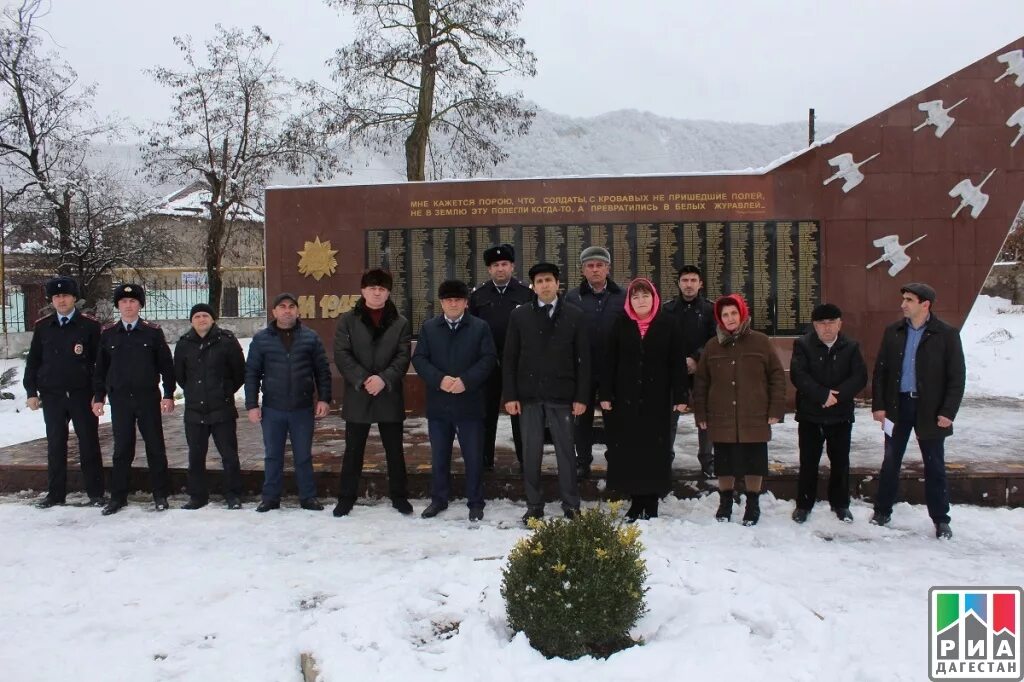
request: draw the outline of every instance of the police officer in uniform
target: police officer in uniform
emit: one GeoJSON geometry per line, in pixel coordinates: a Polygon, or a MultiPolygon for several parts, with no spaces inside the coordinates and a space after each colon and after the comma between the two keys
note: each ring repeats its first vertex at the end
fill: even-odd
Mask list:
{"type": "MultiPolygon", "coordinates": [[[[494,449],[500,406],[502,402],[502,376],[501,359],[510,315],[515,308],[534,300],[533,291],[513,276],[515,253],[513,245],[503,244],[485,249],[483,257],[491,279],[477,287],[470,296],[469,313],[485,321],[490,327],[497,351],[498,362],[484,386],[485,404],[485,426],[483,456],[483,467],[486,472],[494,469],[494,449]]],[[[523,459],[519,415],[511,415],[511,421],[515,452],[521,468],[523,459]]]]}
{"type": "Polygon", "coordinates": [[[48,474],[47,495],[36,505],[42,509],[64,504],[66,495],[68,423],[73,422],[78,442],[80,464],[91,506],[101,506],[105,503],[102,463],[98,435],[98,421],[91,408],[92,384],[95,360],[100,338],[100,323],[77,310],[75,304],[79,294],[77,283],[72,278],[60,276],[45,282],[45,293],[55,312],[35,322],[23,383],[27,394],[27,406],[33,410],[43,409],[47,440],[48,474]]]}
{"type": "Polygon", "coordinates": [[[114,514],[126,505],[132,461],[135,455],[136,425],[144,440],[155,509],[160,512],[167,509],[168,482],[167,463],[161,416],[173,412],[174,406],[175,375],[173,359],[163,333],[159,327],[140,318],[139,314],[145,303],[145,291],[139,284],[122,284],[115,289],[113,301],[120,313],[121,319],[103,329],[95,370],[93,411],[98,417],[103,415],[105,397],[110,398],[114,448],[110,500],[101,512],[105,515],[114,514]],[[161,379],[163,387],[162,398],[160,390],[161,379]]]}

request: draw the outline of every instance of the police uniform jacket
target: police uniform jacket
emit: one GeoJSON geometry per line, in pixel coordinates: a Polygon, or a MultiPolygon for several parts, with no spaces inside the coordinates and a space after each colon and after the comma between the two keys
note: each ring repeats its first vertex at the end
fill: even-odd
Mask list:
{"type": "Polygon", "coordinates": [[[113,397],[131,394],[147,395],[162,383],[162,398],[173,399],[175,388],[174,363],[168,344],[160,327],[139,318],[131,332],[127,331],[123,323],[119,321],[104,328],[101,335],[94,376],[94,400],[101,403],[109,393],[113,397]]]}
{"type": "Polygon", "coordinates": [[[485,321],[491,330],[500,362],[501,360],[511,313],[519,306],[530,302],[535,298],[532,289],[513,277],[502,294],[492,281],[488,281],[478,286],[471,295],[469,301],[469,312],[485,321]]]}
{"type": "Polygon", "coordinates": [[[23,381],[27,396],[31,398],[49,392],[92,391],[95,362],[100,341],[101,325],[94,319],[77,310],[62,328],[56,314],[46,316],[35,323],[23,381]]]}
{"type": "Polygon", "coordinates": [[[237,419],[234,394],[244,384],[245,360],[239,343],[233,333],[214,324],[204,338],[193,329],[181,336],[174,351],[174,361],[176,380],[185,392],[185,423],[213,424],[237,419]]]}

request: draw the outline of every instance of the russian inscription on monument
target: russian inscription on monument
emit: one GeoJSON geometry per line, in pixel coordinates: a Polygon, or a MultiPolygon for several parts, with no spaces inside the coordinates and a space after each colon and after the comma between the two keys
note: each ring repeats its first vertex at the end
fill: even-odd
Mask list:
{"type": "Polygon", "coordinates": [[[488,278],[482,263],[482,251],[493,244],[512,243],[517,253],[517,271],[522,279],[532,263],[550,261],[561,267],[563,288],[575,286],[580,280],[578,255],[584,246],[599,245],[608,249],[612,257],[612,277],[620,282],[642,275],[657,283],[664,301],[676,295],[675,272],[684,264],[697,264],[704,273],[706,295],[712,299],[724,293],[741,293],[750,304],[753,328],[775,335],[794,335],[803,333],[820,295],[819,226],[818,221],[787,221],[537,225],[517,227],[378,229],[366,231],[366,267],[382,267],[391,271],[395,280],[392,301],[411,321],[414,331],[438,310],[436,288],[446,278],[472,279],[471,287],[488,278]]]}

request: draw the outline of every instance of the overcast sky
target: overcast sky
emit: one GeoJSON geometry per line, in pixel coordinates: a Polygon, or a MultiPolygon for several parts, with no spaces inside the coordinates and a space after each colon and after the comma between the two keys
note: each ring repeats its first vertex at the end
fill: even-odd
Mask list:
{"type": "MultiPolygon", "coordinates": [[[[552,112],[584,117],[630,107],[669,117],[768,123],[806,120],[807,107],[815,107],[821,120],[854,124],[1014,40],[1024,33],[1024,0],[744,0],[527,0],[520,32],[538,57],[538,76],[519,85],[529,99],[552,112]]],[[[116,113],[139,122],[164,117],[169,97],[141,70],[155,65],[180,66],[171,36],[191,33],[198,42],[209,36],[215,23],[244,26],[259,24],[279,44],[279,63],[285,74],[305,78],[326,78],[325,59],[353,37],[352,21],[316,0],[52,0],[51,13],[41,22],[84,81],[98,84],[97,105],[101,113],[116,113]]]]}

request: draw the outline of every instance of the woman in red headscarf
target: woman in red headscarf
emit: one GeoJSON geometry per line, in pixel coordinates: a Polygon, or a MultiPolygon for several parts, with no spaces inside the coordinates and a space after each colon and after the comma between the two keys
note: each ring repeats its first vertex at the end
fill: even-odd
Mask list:
{"type": "Polygon", "coordinates": [[[632,503],[627,515],[629,522],[658,516],[658,500],[671,491],[671,465],[669,438],[672,410],[685,411],[688,386],[682,331],[672,316],[660,314],[660,299],[654,286],[648,279],[638,278],[632,281],[627,290],[624,315],[618,316],[609,332],[606,348],[606,360],[599,388],[599,395],[606,431],[608,472],[607,479],[610,488],[631,496],[632,503]]]}
{"type": "Polygon", "coordinates": [[[706,428],[714,445],[715,469],[718,476],[720,504],[715,517],[722,522],[731,520],[735,476],[743,475],[747,494],[743,525],[757,524],[760,514],[759,499],[763,478],[768,472],[767,443],[771,438],[771,425],[781,421],[784,411],[786,377],[781,362],[769,337],[751,328],[750,314],[745,300],[738,293],[721,296],[714,304],[715,317],[718,324],[716,337],[707,342],[694,376],[694,411],[699,428],[706,428]]]}

